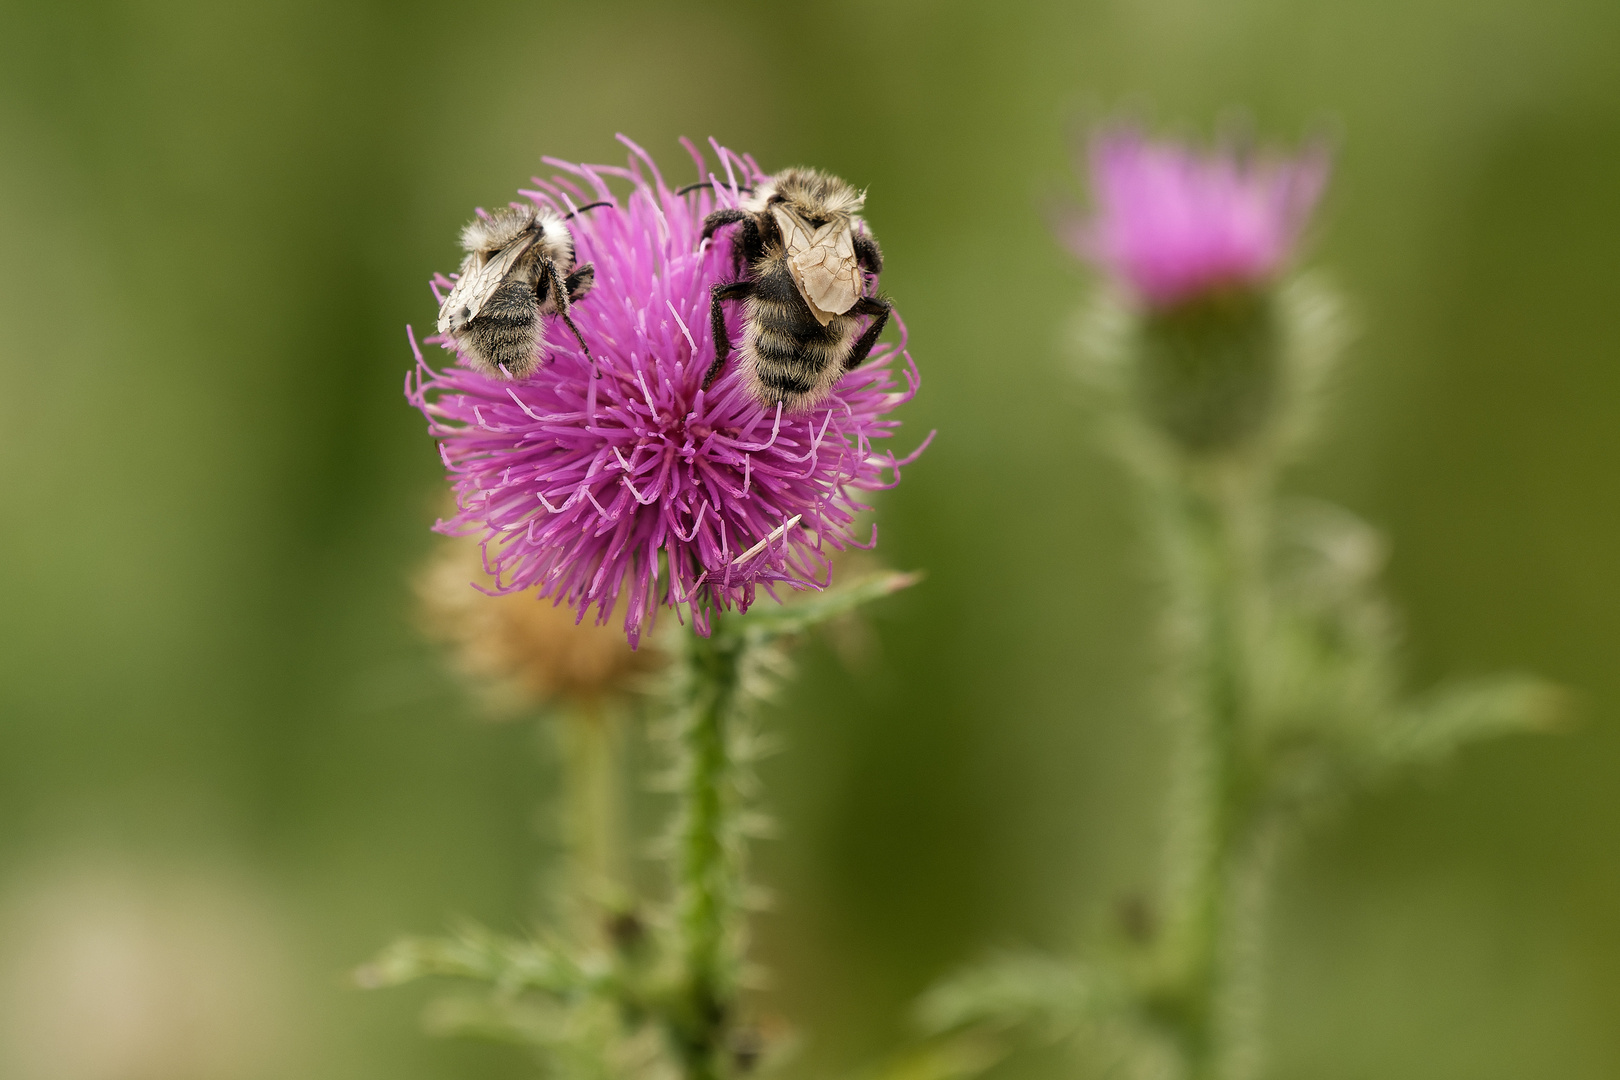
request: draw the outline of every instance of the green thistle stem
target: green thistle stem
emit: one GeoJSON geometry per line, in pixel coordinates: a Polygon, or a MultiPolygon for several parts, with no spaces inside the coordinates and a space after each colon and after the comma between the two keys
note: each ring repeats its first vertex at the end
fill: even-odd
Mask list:
{"type": "MultiPolygon", "coordinates": [[[[1258,976],[1246,969],[1257,948],[1232,948],[1235,914],[1260,909],[1254,899],[1264,892],[1269,860],[1254,863],[1238,854],[1254,844],[1241,737],[1249,725],[1248,651],[1257,598],[1264,595],[1257,567],[1262,505],[1254,469],[1242,461],[1189,459],[1166,494],[1163,521],[1182,694],[1178,707],[1178,746],[1173,780],[1166,948],[1167,981],[1160,1006],[1181,1036],[1196,1080],[1247,1080],[1252,1053],[1233,1053],[1233,1045],[1250,1046],[1255,1009],[1236,1007],[1230,999],[1236,986],[1254,987],[1258,976]]],[[[1244,928],[1246,941],[1261,933],[1257,925],[1244,928]]]]}
{"type": "Polygon", "coordinates": [[[921,575],[881,572],[783,606],[758,605],[745,616],[711,612],[711,634],[706,638],[689,631],[682,634],[675,695],[679,801],[674,830],[676,986],[664,1019],[677,1047],[685,1080],[719,1080],[733,1070],[728,1054],[745,943],[743,802],[739,749],[747,743],[747,704],[761,692],[764,672],[780,665],[780,643],[865,604],[916,584],[921,575]]]}
{"type": "Polygon", "coordinates": [[[1228,872],[1224,883],[1221,934],[1217,947],[1211,1021],[1213,1035],[1210,1073],[1222,1080],[1252,1080],[1261,1075],[1264,1059],[1262,1028],[1266,940],[1274,869],[1284,827],[1274,815],[1263,815],[1251,822],[1241,841],[1229,855],[1228,872]]]}
{"type": "Polygon", "coordinates": [[[725,633],[720,613],[714,613],[710,638],[684,634],[681,677],[682,713],[678,741],[683,758],[676,852],[676,929],[681,978],[672,1022],[687,1080],[709,1080],[723,1075],[722,1051],[735,994],[742,884],[736,820],[739,807],[730,731],[740,692],[740,669],[745,649],[743,638],[725,633]]]}

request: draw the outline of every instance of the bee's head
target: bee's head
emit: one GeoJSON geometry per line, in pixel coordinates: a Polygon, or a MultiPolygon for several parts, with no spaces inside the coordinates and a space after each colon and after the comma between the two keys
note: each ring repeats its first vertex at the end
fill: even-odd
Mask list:
{"type": "Polygon", "coordinates": [[[541,254],[566,267],[571,266],[574,258],[574,242],[573,235],[564,217],[551,207],[542,206],[534,211],[534,227],[539,233],[538,248],[541,254]]]}
{"type": "Polygon", "coordinates": [[[764,210],[775,204],[784,204],[808,224],[816,228],[838,219],[849,220],[859,213],[864,203],[865,194],[839,178],[815,169],[795,168],[782,171],[755,190],[755,198],[764,210]]]}

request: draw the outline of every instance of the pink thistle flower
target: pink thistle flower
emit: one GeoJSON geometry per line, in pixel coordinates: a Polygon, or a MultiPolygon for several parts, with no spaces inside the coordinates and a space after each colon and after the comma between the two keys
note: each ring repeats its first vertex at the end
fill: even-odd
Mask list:
{"type": "MultiPolygon", "coordinates": [[[[683,142],[710,184],[684,197],[670,191],[648,154],[621,137],[631,152],[628,168],[543,160],[564,173],[519,194],[533,203],[566,212],[589,201],[611,203],[571,219],[579,263],[595,263],[595,288],[569,310],[594,356],[595,368],[570,334],[547,329],[547,357],[531,377],[511,382],[483,375],[459,363],[435,372],[409,334],[418,365],[406,380],[406,399],[425,414],[453,483],[458,513],[434,526],[442,534],[479,536],[497,595],[528,590],[574,608],[580,621],[594,604],[601,625],[624,599],[624,630],[634,646],[661,606],[687,609],[699,633],[707,633],[710,607],[748,609],[758,587],[824,588],[831,580],[830,552],[875,544],[876,529],[864,543],[851,530],[862,492],[892,487],[929,440],[904,459],[875,448],[900,425],[887,414],[914,396],[921,379],[904,345],[879,347],[865,365],[845,374],[824,403],[801,415],[763,406],[743,387],[733,361],[706,391],[700,386],[714,353],[710,324],[710,287],[735,276],[728,240],[699,243],[705,213],[741,202],[741,188],[765,178],[751,158],[712,144],[724,173],[717,179],[693,145],[683,142]],[[606,182],[611,178],[631,185],[623,199],[606,182]]],[[[732,341],[741,340],[740,311],[728,314],[732,341]]],[[[452,283],[438,276],[433,289],[441,297],[452,283]]]]}
{"type": "Polygon", "coordinates": [[[1164,309],[1211,292],[1262,285],[1284,265],[1324,188],[1329,169],[1326,154],[1318,149],[1293,156],[1246,156],[1228,149],[1202,153],[1174,141],[1151,141],[1132,129],[1118,129],[1100,134],[1090,145],[1090,163],[1096,213],[1072,232],[1069,242],[1079,255],[1093,261],[1152,306],[1164,309]]]}

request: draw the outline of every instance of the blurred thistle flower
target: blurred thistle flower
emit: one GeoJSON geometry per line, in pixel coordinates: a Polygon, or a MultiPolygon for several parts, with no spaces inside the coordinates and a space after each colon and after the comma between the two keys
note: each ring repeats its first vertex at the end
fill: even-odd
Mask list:
{"type": "Polygon", "coordinates": [[[1069,241],[1076,253],[1094,262],[1152,308],[1169,308],[1211,293],[1248,289],[1268,283],[1286,263],[1325,186],[1330,164],[1322,148],[1308,149],[1296,155],[1241,153],[1231,146],[1203,152],[1178,142],[1150,140],[1132,128],[1117,128],[1100,133],[1090,144],[1090,164],[1095,214],[1072,230],[1069,241]]]}
{"type": "MultiPolygon", "coordinates": [[[[452,478],[459,512],[435,527],[446,534],[478,536],[497,595],[535,589],[584,617],[593,604],[603,625],[625,593],[624,629],[633,647],[662,605],[686,609],[700,634],[708,631],[709,607],[747,609],[758,587],[823,588],[830,580],[830,552],[867,545],[851,529],[861,492],[892,487],[910,460],[874,449],[899,426],[888,413],[914,396],[920,378],[903,344],[877,348],[867,363],[843,376],[824,405],[795,416],[762,406],[739,380],[734,362],[706,391],[701,384],[714,352],[710,319],[710,287],[736,275],[729,240],[699,244],[703,218],[713,207],[738,205],[742,188],[765,178],[752,159],[713,144],[725,176],[716,178],[692,144],[685,145],[711,184],[686,197],[671,191],[646,153],[624,139],[631,152],[629,168],[545,161],[566,173],[520,193],[533,203],[567,212],[590,200],[611,203],[572,219],[578,261],[595,263],[595,289],[570,312],[589,345],[594,363],[567,334],[548,334],[548,356],[532,377],[511,382],[488,377],[459,364],[435,372],[420,358],[406,384],[407,399],[424,413],[452,478]],[[632,185],[623,200],[607,185],[609,177],[632,185]]],[[[728,333],[739,340],[742,312],[733,311],[728,333]]],[[[433,284],[440,296],[451,284],[441,276],[433,284]]]]}
{"type": "Polygon", "coordinates": [[[475,687],[491,710],[507,714],[532,705],[564,700],[588,706],[627,688],[627,678],[651,665],[649,654],[633,652],[621,632],[604,626],[580,623],[572,611],[529,594],[489,595],[494,583],[484,567],[479,543],[471,537],[447,538],[423,567],[415,582],[424,631],[451,648],[453,665],[475,687]]]}
{"type": "Polygon", "coordinates": [[[1122,324],[1130,327],[1129,368],[1138,406],[1146,418],[1182,451],[1196,456],[1255,448],[1290,430],[1290,402],[1298,404],[1299,375],[1310,344],[1301,337],[1300,311],[1274,288],[1326,183],[1329,162],[1323,149],[1309,149],[1292,156],[1274,152],[1242,152],[1230,145],[1203,152],[1180,142],[1151,140],[1132,128],[1114,128],[1097,135],[1090,148],[1094,212],[1067,234],[1072,249],[1101,268],[1119,288],[1103,305],[1119,310],[1115,295],[1125,299],[1122,324]]]}

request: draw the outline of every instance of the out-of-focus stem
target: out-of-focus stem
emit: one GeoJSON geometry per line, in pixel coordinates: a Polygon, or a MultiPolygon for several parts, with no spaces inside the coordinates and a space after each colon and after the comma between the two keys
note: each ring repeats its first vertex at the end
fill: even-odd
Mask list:
{"type": "Polygon", "coordinates": [[[1266,944],[1274,868],[1283,826],[1275,817],[1268,815],[1250,823],[1240,843],[1230,852],[1224,884],[1223,919],[1216,948],[1211,1021],[1212,1031],[1210,1073],[1221,1080],[1256,1080],[1262,1073],[1265,1058],[1262,1025],[1266,944]]]}
{"type": "Polygon", "coordinates": [[[570,887],[574,900],[593,915],[602,904],[616,902],[625,890],[622,837],[623,792],[622,787],[622,726],[612,709],[600,703],[580,703],[559,719],[559,735],[564,763],[565,827],[568,848],[570,887]]]}
{"type": "Polygon", "coordinates": [[[716,611],[709,638],[687,633],[682,656],[683,713],[678,737],[683,760],[676,858],[676,914],[681,977],[674,1027],[687,1080],[709,1080],[724,1074],[723,1053],[726,1028],[735,995],[736,948],[740,932],[741,869],[736,837],[737,796],[731,747],[731,728],[739,692],[739,670],[745,648],[742,638],[726,634],[716,611]]]}
{"type": "MultiPolygon", "coordinates": [[[[1169,821],[1171,829],[1166,903],[1164,1010],[1180,1033],[1195,1080],[1248,1080],[1249,1072],[1232,1070],[1255,1056],[1230,1052],[1231,1041],[1253,1042],[1236,1024],[1240,1017],[1252,1018],[1254,1009],[1234,1009],[1228,999],[1236,983],[1251,984],[1257,977],[1238,969],[1253,951],[1226,948],[1234,914],[1236,854],[1249,841],[1241,740],[1247,721],[1252,623],[1264,589],[1257,567],[1262,505],[1252,468],[1241,461],[1188,459],[1167,491],[1162,522],[1180,686],[1169,821]]],[[[1257,885],[1246,881],[1242,893],[1249,898],[1257,885]]]]}

